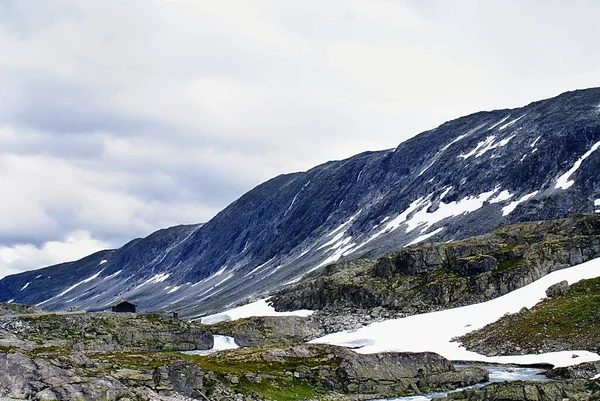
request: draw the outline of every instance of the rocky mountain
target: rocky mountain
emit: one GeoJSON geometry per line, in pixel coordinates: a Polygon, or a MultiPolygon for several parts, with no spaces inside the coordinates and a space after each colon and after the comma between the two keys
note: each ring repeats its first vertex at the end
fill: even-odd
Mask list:
{"type": "Polygon", "coordinates": [[[100,252],[80,260],[0,279],[0,300],[34,304],[52,310],[76,307],[88,310],[102,310],[119,298],[126,298],[138,303],[141,310],[177,309],[190,316],[218,309],[296,281],[308,273],[334,262],[365,256],[374,258],[426,239],[444,242],[484,233],[501,225],[523,221],[564,217],[576,212],[593,212],[600,207],[600,179],[597,174],[600,156],[600,88],[570,92],[517,109],[480,112],[449,122],[414,137],[392,150],[363,153],[345,160],[329,162],[305,172],[279,176],[258,186],[234,202],[204,225],[174,227],[131,242],[120,249],[100,252]]]}
{"type": "MultiPolygon", "coordinates": [[[[400,317],[479,303],[499,297],[533,282],[550,273],[600,257],[600,214],[581,214],[569,218],[520,223],[504,226],[484,235],[443,243],[431,243],[411,245],[400,251],[386,255],[375,261],[361,259],[330,265],[314,276],[276,291],[270,301],[278,311],[306,309],[319,311],[310,318],[318,318],[329,332],[359,328],[365,323],[383,318],[400,317]]],[[[559,292],[563,289],[558,286],[552,291],[559,292]]],[[[546,330],[539,330],[541,336],[546,335],[546,330]]]]}

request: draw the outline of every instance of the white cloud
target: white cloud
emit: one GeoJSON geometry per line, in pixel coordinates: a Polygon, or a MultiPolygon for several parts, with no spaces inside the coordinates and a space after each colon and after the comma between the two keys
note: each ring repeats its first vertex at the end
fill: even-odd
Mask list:
{"type": "Polygon", "coordinates": [[[0,247],[0,278],[12,274],[22,271],[79,259],[97,251],[108,248],[107,244],[91,237],[90,233],[86,231],[77,231],[70,234],[62,241],[49,241],[38,247],[28,244],[18,244],[10,247],[6,246],[0,247]]]}

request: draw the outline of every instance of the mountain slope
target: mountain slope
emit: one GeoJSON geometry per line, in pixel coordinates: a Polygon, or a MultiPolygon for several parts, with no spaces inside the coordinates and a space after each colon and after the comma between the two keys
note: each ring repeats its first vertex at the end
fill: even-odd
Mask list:
{"type": "Polygon", "coordinates": [[[181,227],[160,231],[143,240],[137,240],[118,250],[101,252],[78,261],[0,279],[0,300],[39,304],[48,310],[75,306],[88,309],[103,308],[121,296],[137,301],[142,309],[178,309],[189,315],[217,309],[256,294],[270,291],[326,264],[363,255],[374,257],[429,238],[445,242],[487,232],[499,225],[521,221],[563,217],[576,212],[594,212],[600,205],[600,179],[597,175],[600,158],[600,88],[570,92],[517,109],[481,112],[449,122],[406,141],[393,150],[364,153],[345,160],[326,163],[305,172],[279,176],[256,187],[226,208],[205,225],[181,227]]]}

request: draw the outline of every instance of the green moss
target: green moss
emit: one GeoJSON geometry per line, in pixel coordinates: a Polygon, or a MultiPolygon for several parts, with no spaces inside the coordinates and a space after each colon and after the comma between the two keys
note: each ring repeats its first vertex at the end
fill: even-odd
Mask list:
{"type": "Polygon", "coordinates": [[[571,349],[585,349],[596,351],[599,344],[597,334],[600,328],[600,277],[589,280],[584,280],[573,285],[566,294],[557,298],[544,301],[535,306],[529,313],[509,315],[482,329],[464,336],[464,341],[467,345],[471,343],[483,342],[491,345],[505,343],[516,344],[529,351],[541,349],[550,344],[558,344],[571,349]]]}
{"type": "Polygon", "coordinates": [[[17,348],[12,346],[0,346],[0,353],[6,354],[13,353],[17,350],[17,348]]]}
{"type": "Polygon", "coordinates": [[[504,273],[510,271],[515,270],[523,266],[523,257],[516,257],[518,258],[504,260],[499,262],[498,267],[495,271],[495,273],[499,274],[500,273],[504,273]]]}

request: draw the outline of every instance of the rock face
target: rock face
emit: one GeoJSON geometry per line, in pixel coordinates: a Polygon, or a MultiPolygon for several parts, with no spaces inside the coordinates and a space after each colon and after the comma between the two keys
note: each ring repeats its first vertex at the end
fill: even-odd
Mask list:
{"type": "Polygon", "coordinates": [[[600,374],[600,362],[593,362],[589,363],[584,363],[576,365],[565,367],[555,368],[550,370],[546,372],[546,376],[552,379],[558,380],[573,379],[592,379],[600,374]]]}
{"type": "Polygon", "coordinates": [[[57,367],[42,359],[33,359],[19,353],[11,354],[0,353],[0,396],[22,399],[49,400],[105,400],[109,401],[127,398],[133,398],[134,394],[121,383],[113,378],[107,377],[93,378],[83,378],[70,371],[57,367]]]}
{"type": "MultiPolygon", "coordinates": [[[[567,93],[517,109],[482,112],[451,121],[406,141],[393,150],[363,153],[346,160],[329,162],[305,172],[279,176],[258,186],[237,200],[204,225],[174,227],[131,242],[120,249],[100,252],[80,260],[0,279],[0,300],[42,305],[49,310],[67,309],[72,306],[88,310],[99,309],[122,296],[140,304],[140,310],[179,309],[184,317],[220,309],[253,295],[268,292],[314,269],[337,261],[353,259],[363,255],[375,258],[423,239],[424,235],[441,242],[482,234],[503,224],[540,219],[565,217],[573,213],[594,212],[594,202],[600,198],[600,179],[596,171],[600,154],[594,146],[600,141],[600,88],[567,93]],[[588,155],[573,173],[569,172],[583,155],[588,155]]],[[[500,267],[502,261],[486,250],[484,258],[456,264],[458,275],[486,274],[495,269],[494,257],[500,267]]],[[[408,274],[419,274],[420,269],[436,263],[436,248],[429,254],[404,255],[425,258],[405,265],[408,274]]],[[[458,294],[438,293],[440,299],[451,299],[458,294]]]]}
{"type": "Polygon", "coordinates": [[[259,348],[242,348],[204,356],[183,356],[171,353],[125,352],[73,352],[69,349],[56,347],[41,347],[27,351],[0,349],[0,397],[41,400],[189,400],[194,399],[213,400],[230,399],[243,401],[266,400],[325,399],[349,400],[358,395],[363,399],[378,398],[402,394],[417,394],[423,391],[451,389],[461,385],[469,385],[488,380],[487,370],[474,367],[457,371],[449,361],[434,353],[389,353],[361,355],[346,349],[327,345],[304,344],[295,346],[259,348]]]}
{"type": "Polygon", "coordinates": [[[309,318],[293,316],[281,316],[279,317],[253,317],[231,322],[224,322],[212,325],[207,327],[212,333],[217,334],[226,335],[234,337],[235,343],[242,347],[260,347],[276,345],[291,345],[306,342],[325,334],[319,323],[309,318]]]}
{"type": "MultiPolygon", "coordinates": [[[[347,310],[356,315],[356,310],[371,310],[378,307],[383,308],[382,316],[401,316],[481,302],[498,297],[528,284],[553,271],[584,262],[600,256],[600,214],[580,215],[565,219],[523,223],[502,227],[488,234],[459,241],[410,246],[396,253],[387,255],[374,262],[367,260],[358,260],[331,266],[318,275],[276,292],[271,300],[276,309],[280,311],[302,309],[325,310],[329,320],[336,315],[344,315],[347,310]]],[[[557,294],[565,291],[569,287],[562,284],[549,291],[557,294]]],[[[332,329],[339,329],[337,324],[332,329]]]]}
{"type": "Polygon", "coordinates": [[[102,313],[68,314],[47,314],[8,319],[0,318],[0,345],[3,338],[11,338],[15,336],[21,340],[44,345],[62,347],[77,351],[117,351],[130,350],[153,351],[177,351],[209,349],[213,347],[214,339],[212,334],[201,326],[181,321],[177,321],[159,315],[133,314],[118,314],[106,312],[102,313]]]}
{"type": "MultiPolygon", "coordinates": [[[[564,294],[542,301],[530,310],[504,316],[498,321],[458,338],[467,349],[486,355],[509,355],[571,350],[588,350],[594,352],[600,352],[600,338],[597,331],[600,326],[600,316],[598,312],[600,304],[600,278],[579,281],[569,287],[564,294]]],[[[563,284],[557,288],[565,289],[563,284]]]]}
{"type": "Polygon", "coordinates": [[[304,344],[295,346],[257,349],[246,348],[228,351],[203,359],[201,364],[222,366],[222,371],[216,371],[217,375],[231,384],[232,389],[241,391],[255,383],[263,383],[273,381],[280,382],[279,386],[292,388],[300,385],[337,392],[353,394],[368,394],[376,397],[388,397],[400,394],[417,394],[425,390],[455,388],[460,385],[470,385],[488,380],[487,370],[475,367],[457,371],[449,361],[434,353],[385,353],[366,355],[359,354],[344,348],[327,345],[311,344],[304,344]]]}
{"type": "Polygon", "coordinates": [[[514,382],[494,383],[481,388],[477,388],[469,389],[454,393],[450,393],[447,397],[435,398],[431,401],[469,400],[467,401],[562,401],[566,400],[591,401],[600,399],[600,386],[596,383],[586,380],[572,380],[574,381],[556,382],[514,382]]]}

